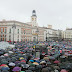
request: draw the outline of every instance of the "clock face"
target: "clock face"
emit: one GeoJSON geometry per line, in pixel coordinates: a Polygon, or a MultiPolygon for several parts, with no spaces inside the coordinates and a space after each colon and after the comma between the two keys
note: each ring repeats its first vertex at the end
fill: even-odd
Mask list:
{"type": "Polygon", "coordinates": [[[34,19],[35,18],[32,18],[32,22],[34,19]]]}

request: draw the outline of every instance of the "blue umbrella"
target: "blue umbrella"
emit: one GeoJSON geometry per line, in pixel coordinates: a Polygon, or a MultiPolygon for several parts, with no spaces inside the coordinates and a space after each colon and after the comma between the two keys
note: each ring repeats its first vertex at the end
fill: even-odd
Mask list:
{"type": "Polygon", "coordinates": [[[9,70],[11,68],[7,67],[2,67],[1,70],[9,70]]]}
{"type": "Polygon", "coordinates": [[[35,61],[35,62],[40,63],[40,61],[36,60],[35,61]]]}
{"type": "Polygon", "coordinates": [[[30,62],[34,62],[34,60],[29,60],[30,62]]]}

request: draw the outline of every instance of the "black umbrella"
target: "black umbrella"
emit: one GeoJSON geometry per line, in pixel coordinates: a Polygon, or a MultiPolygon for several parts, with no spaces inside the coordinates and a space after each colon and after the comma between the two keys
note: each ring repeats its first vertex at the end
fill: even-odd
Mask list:
{"type": "Polygon", "coordinates": [[[52,69],[50,68],[52,67],[45,67],[51,72],[52,69]]]}
{"type": "Polygon", "coordinates": [[[11,58],[8,58],[5,60],[10,61],[11,61],[11,58]]]}
{"type": "Polygon", "coordinates": [[[8,72],[10,71],[4,70],[1,72],[8,72]]]}
{"type": "Polygon", "coordinates": [[[35,71],[35,67],[29,67],[28,70],[30,70],[35,71]]]}
{"type": "Polygon", "coordinates": [[[25,70],[25,72],[32,72],[32,70],[25,70]]]}
{"type": "Polygon", "coordinates": [[[36,69],[41,69],[42,67],[42,65],[38,65],[37,64],[36,69]]]}
{"type": "Polygon", "coordinates": [[[50,65],[51,65],[51,62],[48,62],[45,64],[50,65]]]}
{"type": "Polygon", "coordinates": [[[61,69],[66,69],[65,65],[61,65],[60,68],[61,69]]]}
{"type": "Polygon", "coordinates": [[[69,63],[65,64],[66,69],[69,70],[72,68],[72,63],[69,63]]]}

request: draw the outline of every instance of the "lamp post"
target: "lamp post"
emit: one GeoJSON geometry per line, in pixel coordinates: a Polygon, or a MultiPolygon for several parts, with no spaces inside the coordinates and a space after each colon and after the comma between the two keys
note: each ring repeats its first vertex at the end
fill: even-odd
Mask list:
{"type": "Polygon", "coordinates": [[[16,28],[15,21],[13,25],[12,24],[13,32],[13,45],[14,43],[14,33],[16,28]]]}
{"type": "Polygon", "coordinates": [[[46,42],[47,40],[47,32],[46,34],[46,42]]]}
{"type": "Polygon", "coordinates": [[[38,42],[38,31],[39,33],[38,27],[36,32],[37,34],[37,44],[38,42]]]}

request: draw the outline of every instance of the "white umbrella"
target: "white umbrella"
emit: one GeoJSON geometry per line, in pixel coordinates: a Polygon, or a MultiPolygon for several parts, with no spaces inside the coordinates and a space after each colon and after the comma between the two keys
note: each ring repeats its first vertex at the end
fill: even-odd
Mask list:
{"type": "Polygon", "coordinates": [[[11,51],[9,51],[9,53],[14,53],[11,51]]]}
{"type": "Polygon", "coordinates": [[[7,53],[5,54],[4,55],[4,56],[8,56],[8,53],[7,53]]]}
{"type": "Polygon", "coordinates": [[[13,62],[9,63],[9,66],[15,66],[15,63],[11,63],[13,62]]]}

